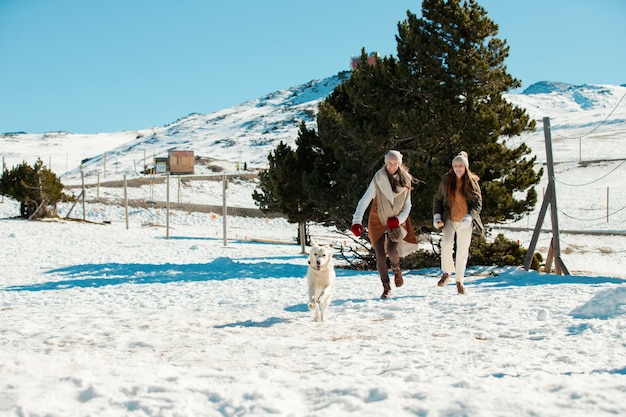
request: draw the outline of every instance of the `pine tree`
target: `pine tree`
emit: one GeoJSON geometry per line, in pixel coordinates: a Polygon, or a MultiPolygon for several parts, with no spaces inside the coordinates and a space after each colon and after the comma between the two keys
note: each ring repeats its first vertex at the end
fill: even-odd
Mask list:
{"type": "Polygon", "coordinates": [[[60,201],[71,201],[73,198],[63,193],[63,186],[60,180],[54,173],[44,166],[42,161],[39,158],[32,167],[25,162],[12,168],[11,170],[5,169],[0,180],[0,194],[13,198],[21,203],[21,216],[38,218],[56,214],[56,204],[60,201]]]}
{"type": "MultiPolygon", "coordinates": [[[[412,219],[415,225],[427,226],[431,223],[432,199],[442,174],[450,169],[452,158],[462,149],[469,153],[472,170],[480,176],[483,193],[483,218],[488,222],[519,217],[535,205],[537,197],[534,187],[543,173],[534,171],[534,158],[527,159],[530,150],[525,144],[509,148],[501,136],[516,136],[525,130],[534,129],[534,123],[523,110],[507,102],[501,94],[520,86],[520,82],[509,75],[504,64],[509,51],[506,42],[497,38],[498,27],[475,1],[445,0],[424,0],[421,19],[407,11],[407,20],[398,23],[397,48],[399,57],[379,59],[375,66],[369,66],[362,60],[349,79],[335,90],[319,108],[318,127],[320,142],[334,157],[330,163],[319,168],[328,170],[330,177],[327,188],[336,192],[330,194],[318,192],[317,196],[329,195],[329,199],[340,199],[342,206],[335,211],[337,226],[345,225],[374,171],[382,165],[382,157],[387,150],[396,149],[403,153],[412,174],[424,182],[413,191],[412,219]],[[523,199],[516,197],[525,192],[523,199]]],[[[318,205],[331,207],[326,201],[318,201],[318,205]]]]}
{"type": "Polygon", "coordinates": [[[534,188],[543,172],[534,172],[535,158],[529,158],[530,150],[526,145],[507,147],[506,138],[534,129],[534,123],[522,108],[518,108],[505,100],[502,94],[520,86],[521,82],[509,75],[504,64],[509,52],[506,42],[497,38],[498,26],[487,17],[486,11],[473,0],[423,0],[421,18],[407,10],[407,19],[398,23],[397,57],[378,58],[375,65],[368,65],[364,49],[361,62],[346,81],[337,87],[319,107],[317,121],[318,133],[301,128],[294,157],[281,144],[270,158],[269,172],[262,174],[261,187],[264,193],[254,196],[262,208],[272,202],[285,214],[293,216],[294,206],[307,207],[308,219],[345,229],[349,228],[353,210],[375,171],[383,165],[383,156],[390,148],[402,152],[410,172],[421,181],[412,193],[412,221],[416,227],[431,225],[432,200],[442,175],[451,168],[451,159],[461,150],[468,151],[472,171],[480,176],[483,195],[483,221],[491,222],[520,217],[534,207],[538,196],[534,188]],[[291,186],[277,186],[279,180],[291,182],[291,186]]]}
{"type": "Polygon", "coordinates": [[[259,176],[261,192],[253,191],[253,198],[261,210],[268,213],[277,212],[287,216],[287,220],[292,223],[305,223],[312,220],[314,209],[303,185],[303,180],[313,169],[313,160],[310,156],[310,144],[317,136],[314,130],[309,131],[302,121],[299,132],[299,136],[296,142],[297,152],[281,141],[275,150],[268,155],[269,165],[268,170],[262,171],[259,176]]]}
{"type": "MultiPolygon", "coordinates": [[[[402,108],[410,110],[404,118],[405,123],[399,122],[407,130],[398,132],[398,137],[403,138],[397,145],[411,155],[411,150],[417,150],[416,154],[409,157],[413,172],[427,183],[424,188],[432,194],[442,173],[449,169],[451,160],[458,151],[467,150],[470,156],[472,170],[480,176],[483,190],[483,216],[487,222],[519,217],[535,205],[537,196],[533,186],[539,182],[542,171],[534,172],[534,158],[526,159],[531,150],[524,144],[516,147],[507,147],[501,136],[515,136],[528,129],[534,129],[534,123],[523,110],[507,102],[501,94],[522,85],[509,75],[504,64],[509,52],[506,42],[497,38],[498,26],[487,17],[486,11],[473,0],[468,2],[456,0],[424,0],[421,20],[408,11],[406,20],[398,25],[398,60],[407,73],[401,91],[409,92],[402,97],[402,108]],[[527,193],[521,201],[512,197],[519,191],[527,193]],[[418,130],[412,127],[413,123],[423,124],[418,130]]],[[[416,212],[429,219],[430,206],[418,208],[416,212]]]]}

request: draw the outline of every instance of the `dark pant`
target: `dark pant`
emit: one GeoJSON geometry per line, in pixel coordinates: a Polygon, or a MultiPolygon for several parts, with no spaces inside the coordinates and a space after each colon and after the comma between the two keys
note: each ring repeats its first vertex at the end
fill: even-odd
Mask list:
{"type": "Polygon", "coordinates": [[[383,282],[389,282],[389,279],[387,263],[387,258],[388,256],[392,267],[397,267],[400,263],[400,259],[398,249],[398,242],[393,242],[387,238],[387,234],[385,234],[373,245],[375,252],[377,269],[383,282]],[[385,253],[385,241],[387,241],[387,250],[385,253]]]}

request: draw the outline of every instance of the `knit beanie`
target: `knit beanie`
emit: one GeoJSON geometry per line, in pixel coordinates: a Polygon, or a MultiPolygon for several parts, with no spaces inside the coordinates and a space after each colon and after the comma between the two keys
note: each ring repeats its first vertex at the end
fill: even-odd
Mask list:
{"type": "Polygon", "coordinates": [[[403,155],[398,151],[394,150],[390,150],[385,156],[384,159],[385,163],[390,160],[394,160],[398,161],[399,164],[402,164],[403,155]]]}
{"type": "Polygon", "coordinates": [[[461,151],[460,153],[453,158],[452,163],[453,164],[458,161],[462,162],[465,165],[466,169],[470,169],[469,168],[468,154],[464,151],[461,151]]]}

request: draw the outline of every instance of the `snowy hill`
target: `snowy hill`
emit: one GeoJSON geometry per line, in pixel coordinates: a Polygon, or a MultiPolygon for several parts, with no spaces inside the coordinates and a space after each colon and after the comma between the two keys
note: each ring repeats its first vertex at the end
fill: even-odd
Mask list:
{"type": "MultiPolygon", "coordinates": [[[[196,164],[195,173],[201,175],[213,172],[214,165],[231,172],[245,162],[251,170],[267,166],[267,155],[282,141],[293,146],[301,122],[314,127],[318,104],[328,96],[336,86],[350,76],[348,71],[333,76],[283,90],[211,114],[191,114],[162,127],[152,127],[137,131],[124,131],[91,135],[62,132],[50,132],[42,134],[10,133],[0,135],[0,144],[7,168],[26,160],[32,164],[38,156],[61,177],[65,185],[80,184],[81,162],[87,184],[101,180],[141,177],[144,165],[149,165],[154,157],[167,156],[168,149],[191,150],[205,162],[196,164]]],[[[573,85],[547,81],[531,85],[522,94],[507,94],[506,99],[526,109],[537,122],[537,130],[506,141],[513,145],[523,142],[530,146],[540,165],[546,162],[542,118],[550,117],[556,171],[562,184],[559,191],[562,195],[560,207],[564,212],[564,227],[573,230],[624,230],[626,222],[626,195],[621,177],[626,169],[623,164],[626,159],[626,87],[610,85],[573,85]]],[[[249,195],[255,184],[248,184],[243,200],[237,204],[242,207],[256,207],[249,195]]],[[[532,227],[536,220],[532,215],[512,226],[532,227]]],[[[202,189],[193,196],[201,199],[207,189],[202,189]]],[[[548,180],[545,175],[540,186],[544,190],[548,180]]]]}
{"type": "MultiPolygon", "coordinates": [[[[7,168],[26,160],[32,164],[38,156],[61,177],[65,185],[79,184],[81,164],[87,184],[102,180],[141,177],[144,165],[150,165],[154,157],[165,156],[170,149],[191,150],[205,162],[196,163],[195,174],[213,173],[214,165],[231,172],[245,162],[251,170],[267,166],[267,155],[282,141],[293,146],[301,122],[305,121],[309,127],[314,127],[318,104],[328,96],[336,86],[350,76],[348,71],[333,76],[283,90],[211,114],[191,114],[162,127],[152,127],[137,131],[124,131],[91,135],[62,132],[50,132],[42,134],[10,133],[0,135],[0,144],[7,168]]],[[[556,171],[562,184],[558,192],[563,194],[561,207],[564,212],[564,227],[573,230],[624,230],[626,222],[626,195],[621,177],[626,169],[622,164],[626,157],[626,87],[610,85],[574,85],[546,81],[531,85],[522,94],[507,94],[506,99],[525,109],[537,122],[537,130],[506,141],[513,145],[523,142],[530,146],[540,165],[546,162],[542,118],[550,117],[556,171]]],[[[536,220],[532,215],[512,226],[532,227],[536,220]]],[[[244,207],[256,207],[248,194],[238,205],[244,207]]],[[[204,189],[194,195],[194,199],[203,198],[204,189]]],[[[548,180],[545,175],[540,186],[544,190],[548,180]]],[[[250,193],[254,186],[250,184],[245,193],[250,193]]]]}
{"type": "MultiPolygon", "coordinates": [[[[10,167],[24,160],[33,163],[38,156],[59,175],[66,186],[80,184],[81,162],[87,185],[101,180],[141,177],[144,165],[149,165],[154,157],[167,156],[168,149],[191,150],[205,162],[196,164],[195,173],[201,175],[212,173],[215,165],[228,171],[235,171],[238,164],[246,163],[251,170],[267,166],[267,155],[282,141],[293,146],[301,122],[305,121],[309,127],[314,126],[318,105],[349,75],[348,71],[333,76],[276,92],[211,114],[191,114],[162,127],[147,128],[139,131],[127,131],[89,135],[64,132],[49,132],[44,134],[10,133],[0,135],[0,143],[5,164],[10,167]]],[[[621,177],[626,169],[626,87],[610,85],[572,85],[556,82],[542,82],[529,86],[522,94],[507,94],[506,99],[526,109],[537,122],[537,130],[506,141],[513,145],[523,142],[530,146],[539,164],[546,164],[542,118],[550,117],[554,156],[558,178],[559,206],[563,213],[562,228],[572,230],[603,230],[624,231],[626,222],[626,195],[621,177]]],[[[208,192],[206,185],[197,181],[193,201],[208,204],[222,204],[215,200],[216,192],[208,192]]],[[[255,184],[247,183],[236,206],[256,208],[250,196],[255,184]]],[[[535,213],[510,226],[532,228],[537,220],[535,213]]],[[[153,189],[141,193],[141,199],[147,195],[164,200],[165,196],[154,196],[153,189]]],[[[545,190],[547,179],[544,174],[540,188],[545,190]]]]}
{"type": "MultiPolygon", "coordinates": [[[[231,168],[238,162],[246,162],[252,167],[266,166],[268,153],[281,141],[293,145],[301,120],[314,127],[318,104],[330,94],[336,86],[350,75],[346,71],[337,75],[283,90],[211,114],[191,114],[162,127],[148,127],[142,130],[94,134],[59,132],[32,134],[22,132],[0,134],[0,143],[6,166],[10,167],[24,160],[32,164],[38,156],[66,181],[80,179],[80,163],[87,178],[99,171],[108,175],[122,175],[135,176],[156,156],[166,156],[169,149],[193,150],[196,155],[219,161],[231,168]]],[[[590,159],[626,158],[626,150],[619,154],[619,146],[609,138],[615,138],[622,143],[626,134],[626,103],[621,102],[626,91],[625,86],[599,85],[576,86],[555,82],[540,82],[529,87],[521,94],[508,94],[506,99],[526,109],[531,116],[539,120],[539,132],[523,135],[518,139],[529,143],[538,155],[543,155],[543,136],[541,132],[541,118],[549,116],[556,137],[569,138],[581,138],[600,141],[587,147],[585,152],[590,159]],[[593,138],[586,134],[594,128],[593,138]]],[[[570,159],[578,153],[557,154],[555,149],[555,159],[570,159]]]]}
{"type": "Polygon", "coordinates": [[[25,160],[31,164],[39,155],[59,175],[68,180],[80,178],[80,164],[82,160],[86,177],[94,176],[97,171],[104,172],[106,151],[107,174],[138,175],[145,161],[150,161],[156,156],[167,156],[168,149],[193,150],[196,155],[221,161],[232,168],[236,162],[244,162],[257,167],[266,165],[268,153],[281,141],[293,144],[301,121],[305,121],[309,127],[314,124],[318,105],[349,73],[344,72],[322,80],[317,80],[292,88],[275,92],[254,100],[210,114],[191,114],[162,127],[153,127],[142,130],[86,135],[63,132],[51,132],[43,134],[11,133],[0,135],[0,141],[8,167],[25,160]]]}

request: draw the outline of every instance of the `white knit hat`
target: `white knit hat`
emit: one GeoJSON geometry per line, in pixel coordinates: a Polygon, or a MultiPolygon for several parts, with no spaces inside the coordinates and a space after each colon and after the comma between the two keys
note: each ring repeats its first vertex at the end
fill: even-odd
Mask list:
{"type": "Polygon", "coordinates": [[[403,155],[398,151],[394,150],[390,150],[385,156],[384,160],[386,164],[388,160],[396,160],[400,164],[402,163],[403,155]]]}
{"type": "Polygon", "coordinates": [[[464,151],[461,151],[460,153],[453,158],[452,163],[453,164],[458,161],[462,162],[465,165],[466,169],[470,169],[469,168],[468,154],[464,151]]]}

